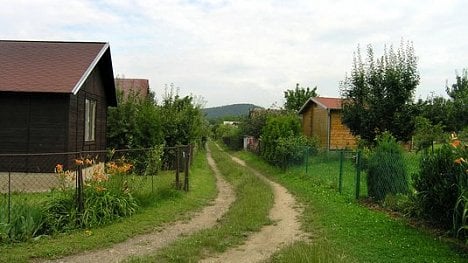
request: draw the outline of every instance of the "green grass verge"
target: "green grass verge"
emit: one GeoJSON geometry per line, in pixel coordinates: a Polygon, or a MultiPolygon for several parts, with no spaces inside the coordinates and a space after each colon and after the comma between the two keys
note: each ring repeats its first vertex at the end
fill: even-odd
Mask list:
{"type": "Polygon", "coordinates": [[[231,247],[238,245],[245,241],[249,234],[254,231],[258,231],[263,226],[272,222],[268,219],[268,214],[273,204],[273,194],[269,185],[253,175],[250,171],[234,163],[226,153],[221,151],[211,143],[212,154],[222,174],[228,182],[233,185],[236,195],[236,200],[232,205],[230,209],[214,228],[203,230],[193,235],[180,239],[156,254],[142,257],[135,257],[129,260],[131,262],[196,262],[202,258],[215,253],[224,251],[231,247]]]}
{"type": "Polygon", "coordinates": [[[304,205],[304,213],[302,219],[304,230],[312,234],[313,238],[312,243],[299,242],[280,251],[273,256],[272,262],[467,262],[467,255],[457,250],[450,244],[436,237],[407,225],[404,220],[395,219],[384,213],[370,210],[356,202],[352,196],[344,194],[340,195],[335,188],[325,183],[328,169],[318,169],[314,166],[310,167],[312,175],[292,170],[285,172],[272,167],[253,155],[245,152],[238,152],[238,156],[245,160],[252,166],[288,188],[304,205]]]}
{"type": "Polygon", "coordinates": [[[155,189],[155,193],[151,198],[153,202],[133,216],[119,220],[118,222],[88,231],[81,230],[50,237],[43,237],[34,241],[12,244],[6,244],[0,245],[0,262],[26,262],[34,258],[46,258],[53,259],[87,250],[99,249],[108,247],[115,243],[121,242],[133,236],[151,231],[165,223],[179,219],[188,218],[188,212],[198,210],[209,203],[216,195],[215,179],[207,164],[205,153],[199,152],[196,156],[191,170],[190,179],[191,187],[188,193],[174,190],[173,185],[174,177],[173,172],[163,172],[155,178],[154,185],[155,189]]]}

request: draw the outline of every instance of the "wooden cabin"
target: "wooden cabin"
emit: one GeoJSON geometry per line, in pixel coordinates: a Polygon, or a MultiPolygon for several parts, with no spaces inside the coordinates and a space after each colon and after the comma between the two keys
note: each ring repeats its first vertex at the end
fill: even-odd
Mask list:
{"type": "Polygon", "coordinates": [[[333,150],[349,148],[356,148],[356,138],[351,133],[348,127],[345,126],[342,122],[342,100],[339,98],[311,97],[302,107],[299,112],[302,116],[302,124],[303,134],[309,137],[315,136],[319,141],[320,147],[329,150],[333,150]]]}
{"type": "MultiPolygon", "coordinates": [[[[33,41],[0,41],[0,154],[49,153],[57,153],[106,150],[106,119],[108,106],[117,106],[116,94],[110,49],[108,43],[98,42],[65,42],[33,41]]],[[[58,155],[52,162],[49,157],[28,157],[24,161],[18,160],[17,167],[26,167],[35,171],[50,170],[50,165],[69,162],[58,155]]]]}

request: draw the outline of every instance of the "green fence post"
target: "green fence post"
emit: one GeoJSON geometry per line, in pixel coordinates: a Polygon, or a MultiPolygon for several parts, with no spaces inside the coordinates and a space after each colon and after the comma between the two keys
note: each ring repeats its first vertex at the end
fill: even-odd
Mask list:
{"type": "Polygon", "coordinates": [[[358,149],[356,157],[356,199],[359,199],[360,193],[360,182],[361,164],[361,153],[358,149]]]}
{"type": "Polygon", "coordinates": [[[344,152],[345,151],[341,150],[340,155],[340,160],[339,177],[339,192],[341,195],[342,191],[343,174],[343,166],[344,152]]]}
{"type": "Polygon", "coordinates": [[[309,147],[306,147],[305,156],[306,154],[305,159],[305,170],[306,174],[308,173],[308,169],[309,155],[309,147]]]}

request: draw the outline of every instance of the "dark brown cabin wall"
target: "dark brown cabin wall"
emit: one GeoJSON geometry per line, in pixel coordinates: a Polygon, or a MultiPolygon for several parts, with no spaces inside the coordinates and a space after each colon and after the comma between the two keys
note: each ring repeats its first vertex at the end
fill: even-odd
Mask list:
{"type": "Polygon", "coordinates": [[[28,94],[15,94],[4,92],[0,92],[0,153],[23,153],[28,151],[28,126],[29,110],[30,98],[28,94]]]}
{"type": "Polygon", "coordinates": [[[73,151],[88,151],[105,150],[106,144],[106,128],[107,106],[106,96],[102,79],[100,66],[97,66],[91,73],[84,83],[79,92],[75,95],[70,95],[70,115],[69,126],[70,136],[69,140],[71,145],[73,145],[73,151]],[[91,99],[96,101],[96,114],[95,141],[91,142],[85,142],[84,139],[85,117],[85,99],[91,99]]]}
{"type": "MultiPolygon", "coordinates": [[[[66,151],[67,125],[68,96],[65,94],[43,93],[0,93],[0,153],[54,153],[66,151]]],[[[64,155],[46,155],[44,156],[14,157],[3,157],[0,161],[0,171],[42,172],[52,172],[57,163],[64,163],[64,155]]]]}
{"type": "Polygon", "coordinates": [[[67,131],[66,126],[68,105],[68,96],[65,94],[41,94],[39,95],[31,96],[30,113],[30,135],[29,152],[39,153],[56,152],[63,152],[67,151],[66,146],[67,131]]]}

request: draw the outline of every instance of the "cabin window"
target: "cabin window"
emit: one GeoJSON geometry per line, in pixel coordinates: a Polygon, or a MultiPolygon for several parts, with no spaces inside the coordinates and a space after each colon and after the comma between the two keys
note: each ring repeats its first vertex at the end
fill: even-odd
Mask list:
{"type": "Polygon", "coordinates": [[[94,141],[95,139],[95,133],[96,113],[96,101],[94,100],[86,99],[85,102],[85,141],[94,141]]]}

